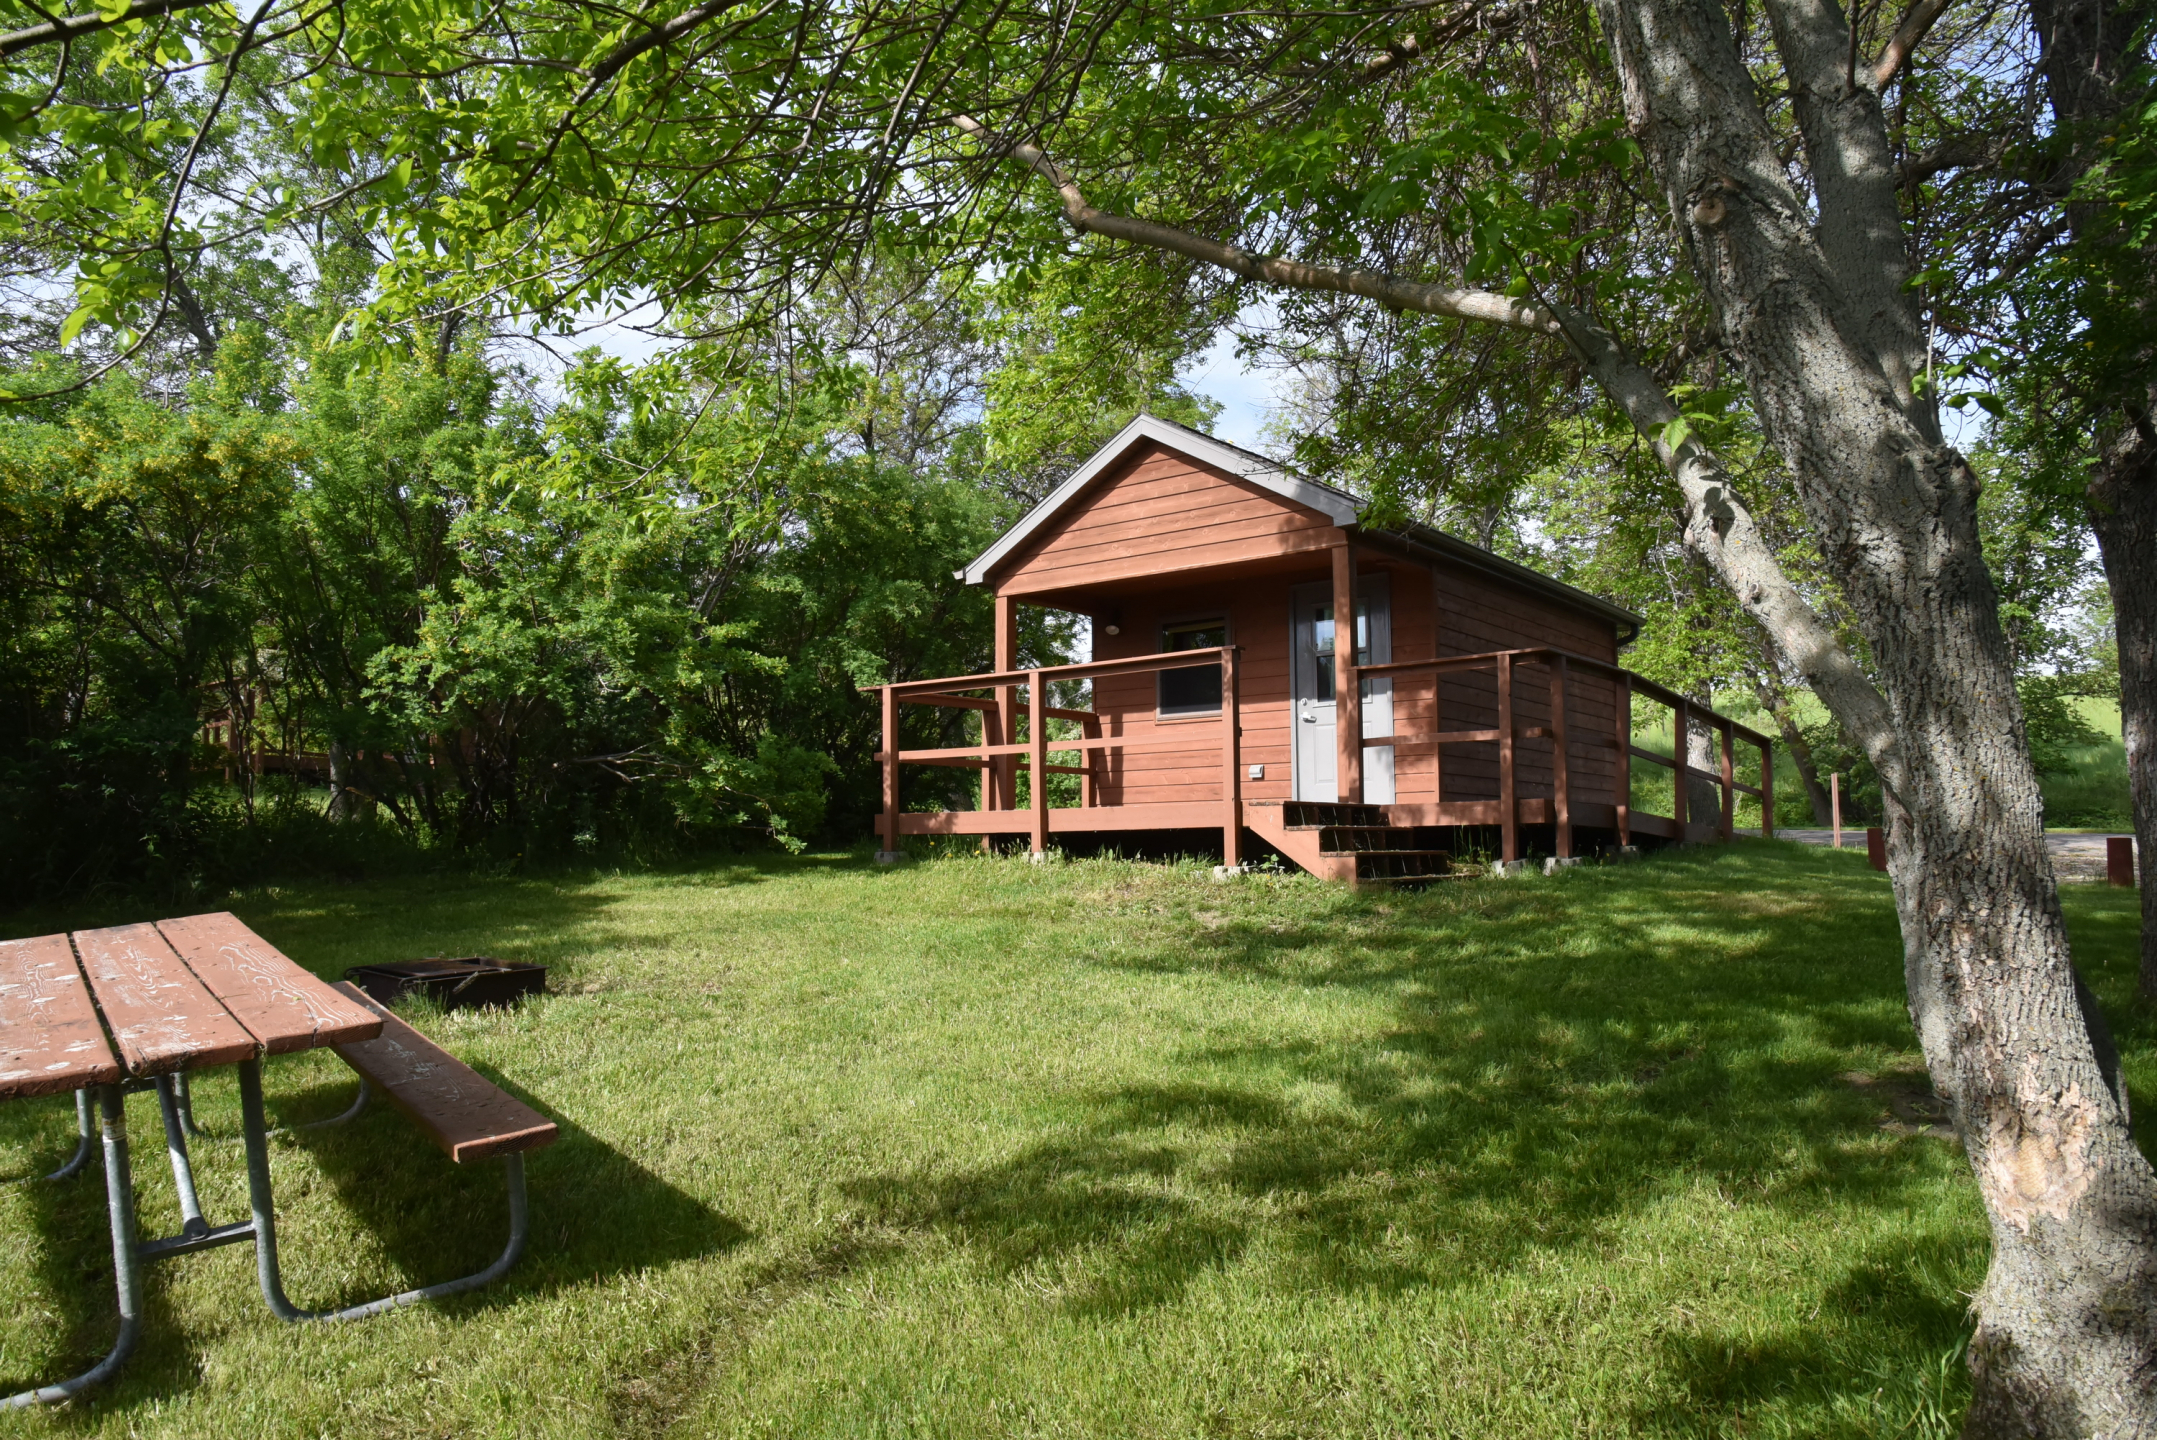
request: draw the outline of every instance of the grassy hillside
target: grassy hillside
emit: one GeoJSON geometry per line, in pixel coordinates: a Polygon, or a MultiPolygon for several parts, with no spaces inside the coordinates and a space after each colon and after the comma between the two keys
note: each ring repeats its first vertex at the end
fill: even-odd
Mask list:
{"type": "MultiPolygon", "coordinates": [[[[1903,1123],[1922,1088],[1887,890],[1860,855],[1753,842],[1543,880],[1454,882],[1422,895],[1355,894],[1297,876],[1215,884],[1192,868],[957,859],[882,871],[840,855],[650,876],[300,888],[234,897],[240,915],[319,972],[417,954],[488,953],[551,963],[555,994],[511,1013],[421,1017],[423,1029],[562,1120],[564,1141],[532,1158],[535,1241],[521,1269],[491,1293],[337,1328],[287,1329],[262,1310],[243,1246],[167,1264],[151,1274],[148,1340],[124,1378],[89,1406],[10,1421],[22,1433],[184,1437],[498,1435],[932,1436],[1951,1435],[1962,1400],[1965,1305],[1987,1258],[1983,1222],[1960,1151],[1903,1123]]],[[[498,1169],[451,1167],[392,1112],[273,1143],[289,1289],[301,1305],[345,1301],[478,1268],[502,1237],[498,1169]]],[[[109,1341],[112,1305],[98,1179],[0,1190],[0,1290],[14,1302],[0,1363],[10,1390],[79,1369],[109,1341]]],[[[2077,947],[2129,1054],[2138,1114],[2157,1106],[2157,1033],[2131,1008],[2133,896],[2084,886],[2067,895],[2077,947]]],[[[65,1154],[69,1108],[44,1100],[0,1106],[0,1161],[17,1174],[65,1154]]],[[[272,1110],[292,1119],[332,1113],[350,1089],[335,1059],[303,1055],[269,1063],[272,1110]]],[[[149,1101],[131,1101],[147,1225],[178,1224],[149,1101]]],[[[245,1213],[237,1146],[204,1145],[196,1158],[213,1222],[245,1213]]],[[[200,1085],[205,1123],[230,1135],[237,1105],[228,1071],[200,1085]]],[[[86,910],[11,918],[4,935],[142,917],[86,910]]]]}

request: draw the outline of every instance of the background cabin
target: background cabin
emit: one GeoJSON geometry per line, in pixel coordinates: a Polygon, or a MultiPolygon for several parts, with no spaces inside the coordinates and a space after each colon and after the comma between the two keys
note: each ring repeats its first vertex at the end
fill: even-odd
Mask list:
{"type": "Polygon", "coordinates": [[[1483,832],[1504,861],[1518,861],[1525,845],[1568,859],[1580,848],[1729,834],[1737,793],[1765,794],[1772,771],[1767,739],[1626,671],[1616,662],[1642,622],[1627,610],[1430,528],[1365,526],[1356,498],[1173,422],[1140,415],[960,574],[996,595],[996,673],[878,686],[884,713],[884,855],[895,859],[903,834],[1025,835],[1038,853],[1054,835],[1218,829],[1225,866],[1240,864],[1248,830],[1308,870],[1345,879],[1411,878],[1435,873],[1483,832]],[[1634,700],[1642,695],[1674,709],[1679,729],[1704,721],[1722,739],[1719,814],[1685,816],[1685,762],[1632,744],[1634,700]],[[1026,603],[1091,618],[1094,657],[1079,665],[1017,670],[1015,610],[1026,603]],[[958,766],[980,772],[979,809],[908,813],[899,806],[901,764],[958,766]],[[898,750],[897,707],[910,703],[966,710],[980,742],[920,751],[898,750]],[[1632,805],[1632,761],[1641,757],[1672,769],[1669,817],[1632,805]],[[1077,804],[1055,805],[1049,787],[1018,788],[1020,775],[1077,775],[1077,804]],[[1738,781],[1732,749],[1739,738],[1760,750],[1760,787],[1738,781]]]}

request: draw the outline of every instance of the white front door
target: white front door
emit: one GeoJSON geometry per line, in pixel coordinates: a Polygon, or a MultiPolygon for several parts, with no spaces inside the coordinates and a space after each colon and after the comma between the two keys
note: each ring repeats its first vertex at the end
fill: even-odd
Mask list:
{"type": "MultiPolygon", "coordinates": [[[[1331,584],[1323,581],[1291,589],[1293,752],[1293,795],[1300,801],[1332,802],[1338,799],[1338,750],[1334,688],[1335,628],[1331,584]]],[[[1357,664],[1390,664],[1390,612],[1388,576],[1363,576],[1358,583],[1356,626],[1357,664]]],[[[1391,746],[1365,746],[1363,752],[1364,804],[1392,804],[1395,798],[1394,759],[1391,746]]],[[[1361,682],[1364,736],[1393,735],[1391,679],[1381,678],[1361,682]]]]}

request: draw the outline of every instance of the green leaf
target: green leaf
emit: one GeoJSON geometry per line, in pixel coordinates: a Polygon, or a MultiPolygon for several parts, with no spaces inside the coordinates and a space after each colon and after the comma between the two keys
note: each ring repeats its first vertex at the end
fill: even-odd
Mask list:
{"type": "Polygon", "coordinates": [[[71,313],[62,324],[59,334],[59,342],[62,347],[69,345],[93,317],[93,312],[90,306],[80,306],[71,313]]]}

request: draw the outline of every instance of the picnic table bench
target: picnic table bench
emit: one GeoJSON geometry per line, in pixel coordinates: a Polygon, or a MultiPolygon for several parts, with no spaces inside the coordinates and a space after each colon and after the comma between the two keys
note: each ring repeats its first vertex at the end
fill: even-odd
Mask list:
{"type": "Polygon", "coordinates": [[[507,1272],[521,1256],[529,1226],[521,1156],[559,1136],[554,1123],[459,1062],[352,986],[327,984],[294,963],[228,913],[0,942],[0,1100],[70,1093],[76,1096],[78,1144],[74,1157],[48,1180],[81,1170],[92,1152],[92,1095],[99,1115],[120,1319],[117,1341],[103,1360],[79,1376],[0,1400],[10,1408],[67,1398],[107,1379],[124,1363],[141,1333],[141,1264],[251,1239],[256,1248],[259,1286],[271,1311],[284,1321],[351,1319],[483,1286],[507,1272]],[[499,1155],[505,1164],[511,1223],[509,1243],[496,1263],[473,1275],[340,1309],[303,1310],[285,1298],[279,1270],[260,1061],[263,1056],[329,1047],[361,1076],[360,1099],[328,1125],[351,1119],[377,1088],[458,1164],[499,1155]],[[195,1133],[188,1086],[190,1073],[222,1065],[237,1066],[251,1213],[248,1220],[214,1226],[201,1213],[187,1140],[195,1133]],[[176,1236],[138,1239],[123,1097],[137,1091],[155,1091],[184,1224],[176,1236]]]}

